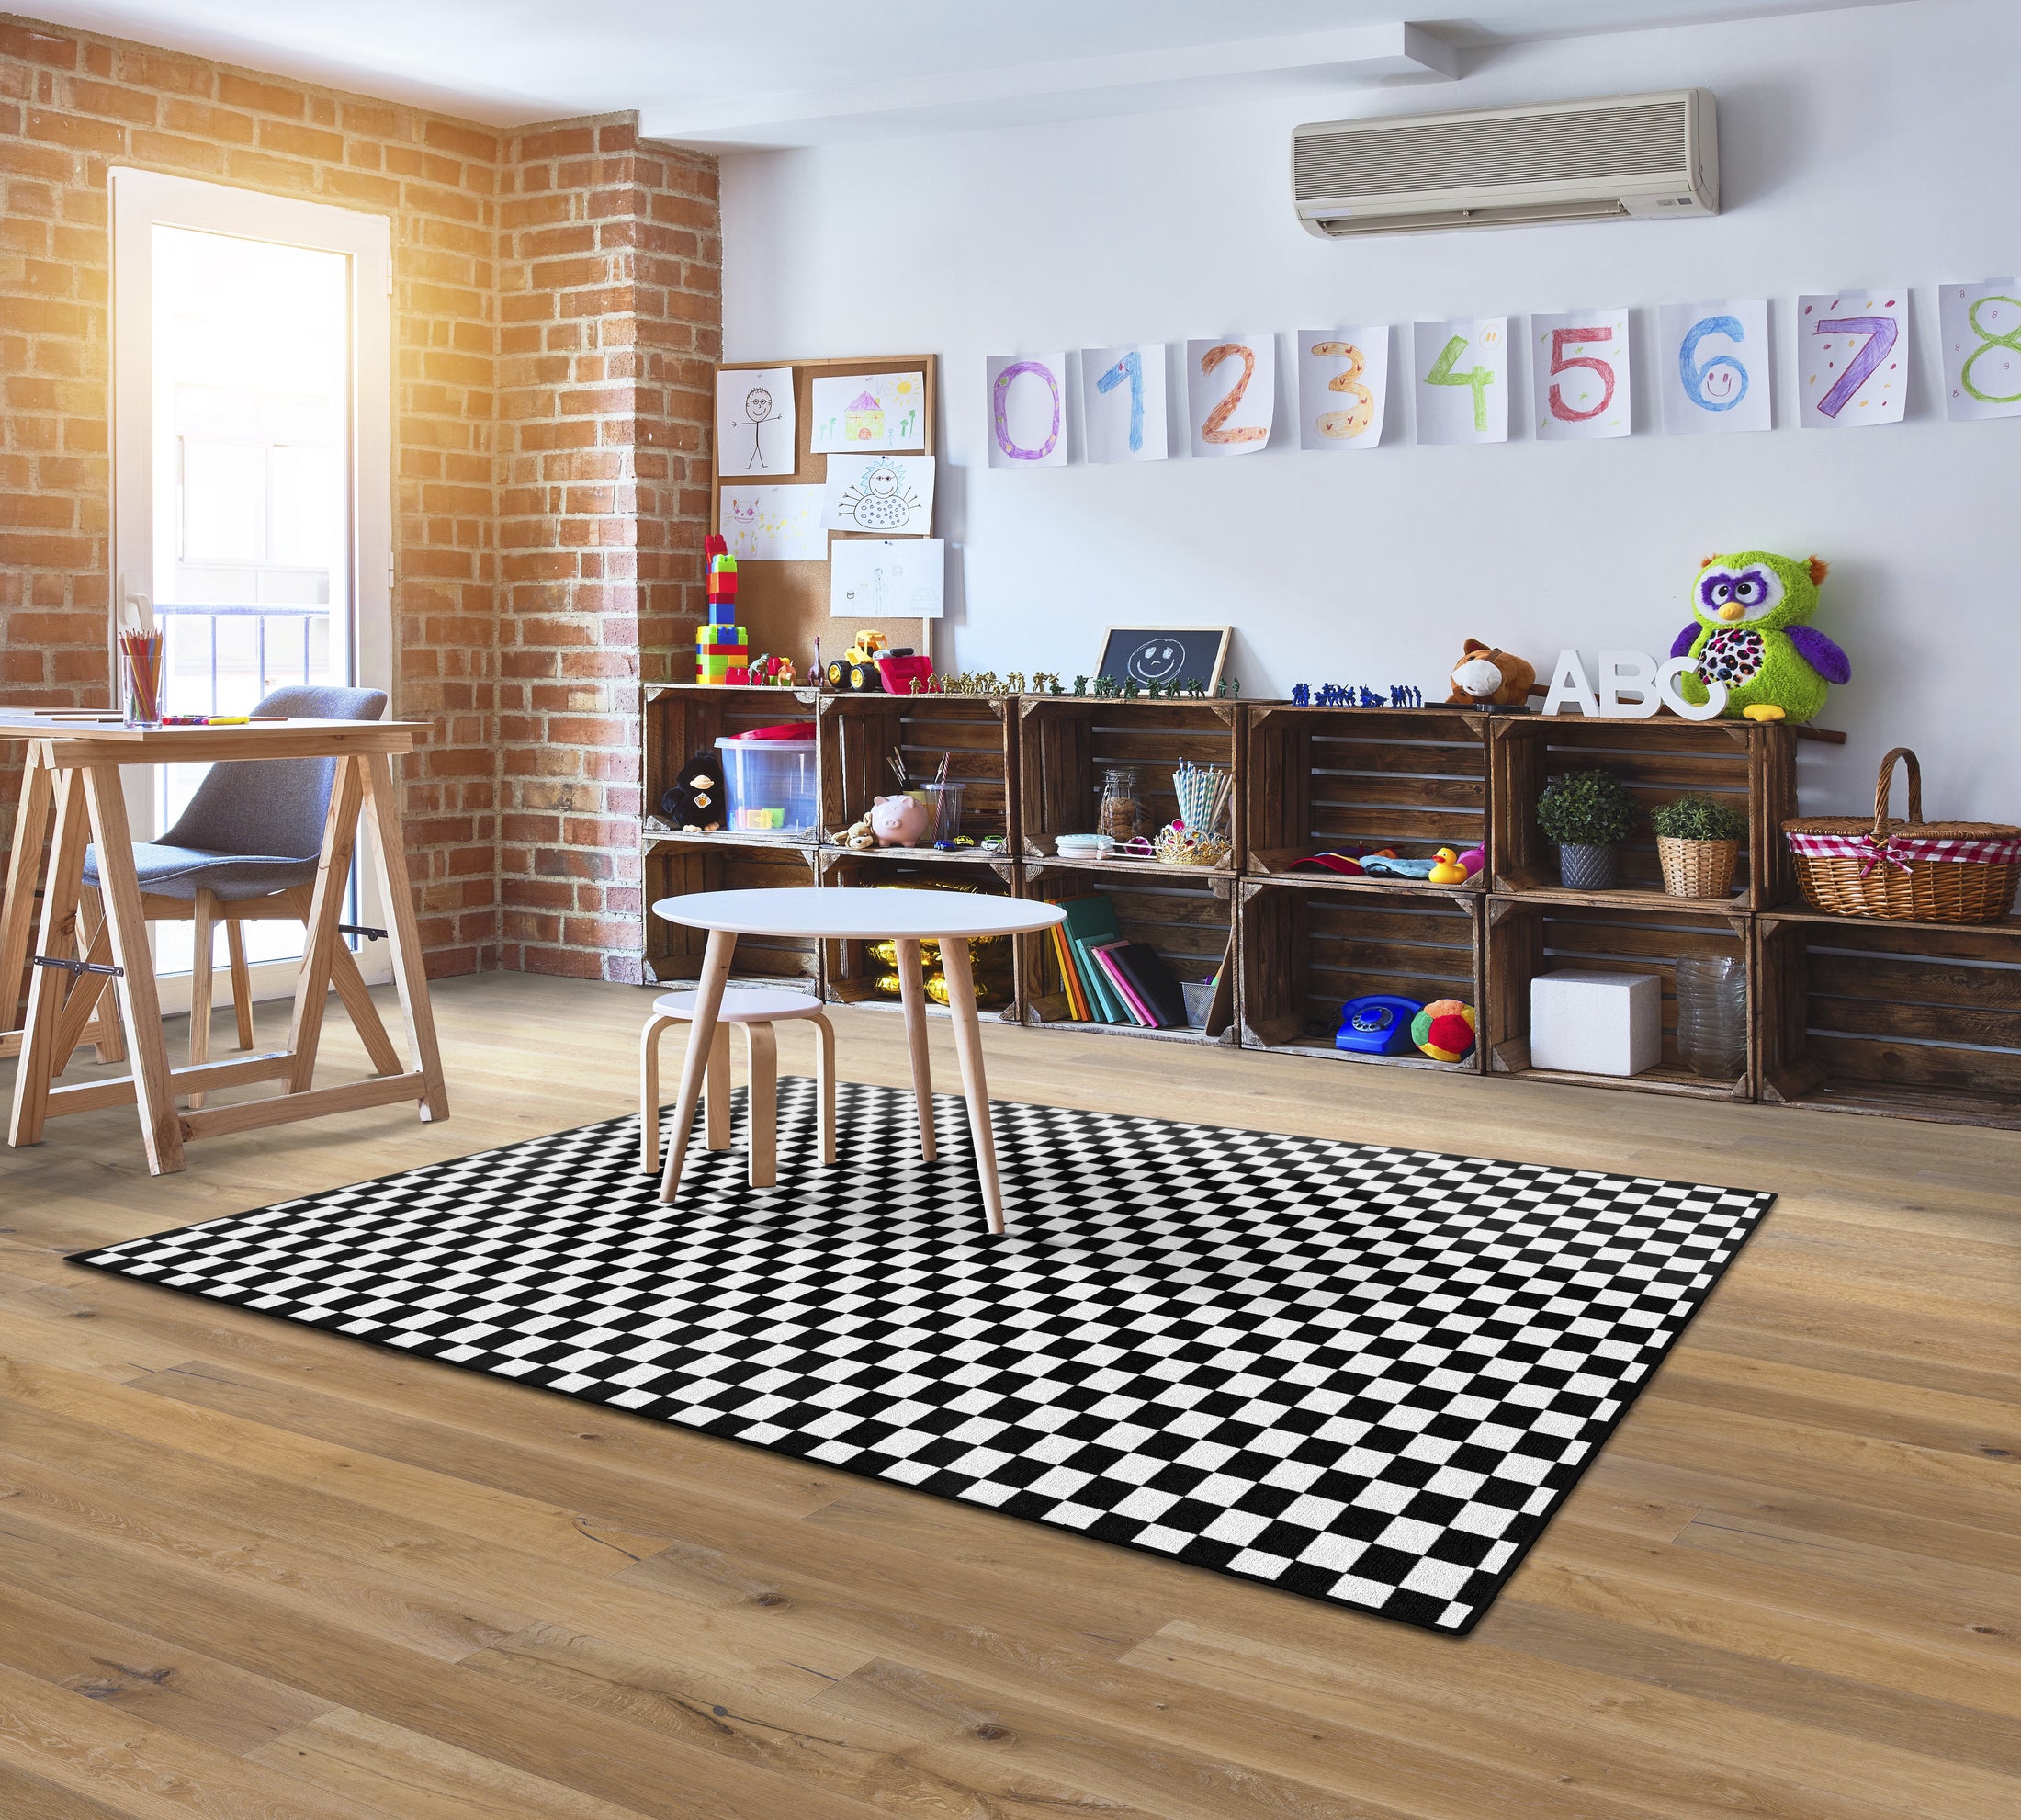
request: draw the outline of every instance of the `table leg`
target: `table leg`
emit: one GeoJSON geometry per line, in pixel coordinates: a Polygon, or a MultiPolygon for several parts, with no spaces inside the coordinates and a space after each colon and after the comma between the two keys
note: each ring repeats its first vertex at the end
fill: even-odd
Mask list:
{"type": "Polygon", "coordinates": [[[709,934],[700,973],[672,1127],[669,1136],[660,1197],[662,1202],[672,1202],[677,1193],[694,1120],[715,1038],[717,1018],[736,946],[735,933],[713,930],[709,934]]]}
{"type": "Polygon", "coordinates": [[[940,945],[943,976],[946,982],[982,1194],[990,1231],[1000,1234],[1005,1228],[978,1019],[966,939],[943,939],[940,945]]]}
{"type": "Polygon", "coordinates": [[[4,894],[0,900],[0,1057],[18,1052],[23,1036],[15,1021],[20,1008],[35,916],[35,882],[40,868],[52,808],[51,772],[44,762],[41,741],[28,742],[4,894]]]}
{"type": "Polygon", "coordinates": [[[405,861],[404,835],[390,763],[386,754],[374,752],[356,761],[363,770],[367,837],[378,862],[384,897],[392,969],[406,1025],[411,1068],[423,1074],[425,1089],[419,1112],[423,1123],[447,1119],[448,1106],[411,883],[405,861]]]}
{"type": "MultiPolygon", "coordinates": [[[[27,1016],[22,1029],[9,1142],[17,1147],[40,1142],[50,1084],[58,1066],[56,1049],[68,976],[60,968],[36,967],[29,983],[27,1016]]],[[[57,774],[55,830],[44,887],[38,952],[48,955],[67,955],[82,887],[85,852],[90,831],[82,774],[74,770],[57,774]]]]}
{"type": "Polygon", "coordinates": [[[338,758],[326,819],[325,830],[305,933],[304,954],[298,974],[288,1047],[295,1059],[286,1091],[296,1094],[311,1089],[322,1028],[331,987],[331,950],[341,939],[337,927],[349,875],[361,799],[361,785],[356,759],[338,758]]]}
{"type": "Polygon", "coordinates": [[[917,939],[899,939],[895,944],[911,1073],[920,1134],[922,1159],[934,1160],[936,1147],[930,1054],[923,988],[920,944],[917,939]]]}
{"type": "Polygon", "coordinates": [[[133,866],[133,847],[119,765],[86,766],[83,774],[115,960],[124,974],[120,1002],[150,1173],[173,1173],[185,1168],[182,1126],[172,1089],[155,977],[140,890],[133,866]]]}
{"type": "Polygon", "coordinates": [[[748,1023],[742,1026],[747,1046],[748,1101],[748,1180],[752,1188],[771,1187],[776,1184],[777,1046],[774,1026],[769,1023],[748,1023]]]}
{"type": "MultiPolygon", "coordinates": [[[[96,1013],[85,1033],[95,1047],[96,1058],[102,1064],[118,1063],[125,1058],[124,1038],[119,1024],[116,980],[105,979],[97,1002],[96,1013]]],[[[85,907],[93,918],[93,942],[96,945],[106,927],[106,914],[102,893],[87,887],[83,895],[85,907]]]]}
{"type": "Polygon", "coordinates": [[[732,1084],[729,1027],[718,1023],[712,1039],[704,1089],[703,1110],[705,1147],[713,1152],[731,1147],[732,1084]]]}

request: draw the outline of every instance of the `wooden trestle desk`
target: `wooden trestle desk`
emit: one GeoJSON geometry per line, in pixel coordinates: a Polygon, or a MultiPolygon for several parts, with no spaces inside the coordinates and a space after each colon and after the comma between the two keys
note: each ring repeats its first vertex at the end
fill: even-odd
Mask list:
{"type": "Polygon", "coordinates": [[[37,1144],[48,1118],[123,1103],[136,1104],[150,1173],[181,1170],[187,1140],[411,1099],[425,1122],[447,1117],[447,1104],[413,910],[391,759],[410,752],[422,723],[289,720],[227,727],[131,728],[114,722],[16,718],[0,721],[0,740],[28,744],[22,792],[0,914],[0,1023],[11,1024],[32,950],[34,967],[24,1025],[0,1031],[0,1056],[19,1056],[8,1143],[37,1144]],[[287,1048],[220,1062],[172,1068],[167,1057],[146,924],[148,905],[137,880],[119,768],[128,765],[321,757],[338,761],[314,887],[222,908],[242,921],[296,916],[308,924],[287,1048]],[[362,813],[367,847],[379,870],[393,977],[406,1024],[409,1062],[403,1067],[342,938],[341,916],[362,813]],[[371,1079],[318,1089],[311,1084],[328,992],[336,989],[377,1070],[371,1079]],[[116,1034],[98,1007],[115,979],[130,1075],[69,1085],[55,1084],[77,1046],[95,1039],[104,1059],[117,1059],[116,1034]],[[177,1108],[179,1097],[265,1080],[282,1082],[279,1094],[218,1107],[177,1108]],[[93,929],[83,921],[86,842],[96,847],[104,914],[93,929]],[[54,824],[38,934],[34,911],[37,879],[52,816],[54,824]]]}

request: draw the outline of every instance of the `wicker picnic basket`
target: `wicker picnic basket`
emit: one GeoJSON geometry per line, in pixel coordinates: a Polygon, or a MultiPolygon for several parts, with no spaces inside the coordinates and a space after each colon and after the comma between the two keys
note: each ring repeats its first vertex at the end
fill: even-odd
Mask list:
{"type": "Polygon", "coordinates": [[[1877,781],[1875,812],[1871,824],[1857,817],[1793,819],[1783,823],[1801,889],[1813,907],[1832,914],[1931,921],[1989,922],[2001,920],[2012,910],[2021,876],[2021,828],[1994,822],[1923,822],[1919,763],[1912,751],[1897,748],[1883,758],[1877,781]],[[1896,760],[1905,761],[1908,779],[1908,819],[1889,818],[1891,779],[1896,760]]]}

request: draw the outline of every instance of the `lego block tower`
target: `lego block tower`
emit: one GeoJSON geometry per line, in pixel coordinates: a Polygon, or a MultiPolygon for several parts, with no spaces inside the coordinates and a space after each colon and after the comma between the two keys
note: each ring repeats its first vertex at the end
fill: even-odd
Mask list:
{"type": "Polygon", "coordinates": [[[729,554],[726,537],[713,534],[706,539],[707,621],[697,628],[696,682],[702,684],[732,685],[749,683],[749,644],[747,629],[735,623],[738,578],[736,559],[729,554]]]}

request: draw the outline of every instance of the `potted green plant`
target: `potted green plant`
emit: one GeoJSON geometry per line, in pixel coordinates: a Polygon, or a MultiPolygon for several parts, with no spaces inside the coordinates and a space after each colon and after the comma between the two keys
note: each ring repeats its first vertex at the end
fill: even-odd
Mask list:
{"type": "Polygon", "coordinates": [[[1609,771],[1597,767],[1565,773],[1549,780],[1539,797],[1538,821],[1543,834],[1558,844],[1561,882],[1569,888],[1591,890],[1609,889],[1619,882],[1620,843],[1633,831],[1640,811],[1626,787],[1609,771]]]}
{"type": "Polygon", "coordinates": [[[1745,815],[1731,803],[1703,795],[1688,795],[1657,807],[1651,814],[1667,894],[1683,898],[1722,899],[1731,894],[1740,842],[1746,833],[1745,815]]]}

